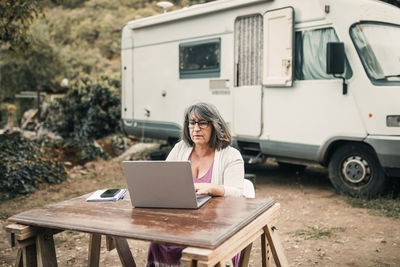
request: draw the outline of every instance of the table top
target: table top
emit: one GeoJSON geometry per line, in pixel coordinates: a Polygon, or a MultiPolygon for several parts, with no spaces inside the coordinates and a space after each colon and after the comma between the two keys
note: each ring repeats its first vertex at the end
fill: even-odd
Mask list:
{"type": "Polygon", "coordinates": [[[143,240],[171,243],[182,245],[209,248],[216,248],[226,240],[253,220],[273,206],[275,201],[271,199],[252,199],[229,197],[214,197],[198,210],[181,209],[139,208],[132,208],[129,196],[122,200],[115,202],[87,202],[86,199],[89,194],[76,198],[20,213],[9,218],[8,221],[39,227],[103,234],[143,240]]]}

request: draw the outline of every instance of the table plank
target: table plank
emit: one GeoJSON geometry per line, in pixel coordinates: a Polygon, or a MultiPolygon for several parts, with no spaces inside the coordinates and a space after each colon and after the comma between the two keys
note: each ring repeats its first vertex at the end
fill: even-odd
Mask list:
{"type": "Polygon", "coordinates": [[[8,221],[34,226],[55,229],[69,230],[146,240],[151,241],[173,243],[188,246],[194,246],[214,249],[273,205],[275,201],[271,199],[254,199],[219,197],[213,198],[201,208],[196,210],[174,209],[164,209],[132,208],[130,200],[128,195],[124,200],[116,202],[86,202],[87,195],[28,211],[10,217],[8,221]]]}

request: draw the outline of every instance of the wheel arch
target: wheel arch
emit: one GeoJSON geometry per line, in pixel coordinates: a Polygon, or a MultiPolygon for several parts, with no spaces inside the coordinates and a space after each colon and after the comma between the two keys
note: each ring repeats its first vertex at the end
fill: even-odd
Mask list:
{"type": "MultiPolygon", "coordinates": [[[[327,167],[332,156],[335,151],[339,148],[345,145],[354,144],[360,144],[370,148],[377,157],[377,154],[374,148],[369,144],[363,141],[365,139],[363,138],[351,138],[347,137],[345,138],[333,138],[329,140],[323,145],[319,151],[319,162],[322,166],[327,167]]],[[[378,160],[378,161],[380,165],[379,158],[378,160]]]]}

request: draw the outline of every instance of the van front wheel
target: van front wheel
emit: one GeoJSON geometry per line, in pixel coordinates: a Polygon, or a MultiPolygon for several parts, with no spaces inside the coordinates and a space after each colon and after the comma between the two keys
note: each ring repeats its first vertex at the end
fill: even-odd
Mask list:
{"type": "Polygon", "coordinates": [[[377,157],[372,149],[366,145],[354,143],[345,145],[337,149],[333,154],[329,163],[329,179],[337,191],[353,196],[357,196],[361,195],[366,196],[373,196],[379,194],[384,188],[386,182],[386,178],[382,168],[379,163],[377,157]]]}

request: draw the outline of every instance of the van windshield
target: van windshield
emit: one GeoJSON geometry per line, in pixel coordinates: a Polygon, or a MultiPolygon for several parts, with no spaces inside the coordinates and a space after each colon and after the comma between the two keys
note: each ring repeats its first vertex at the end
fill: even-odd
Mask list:
{"type": "Polygon", "coordinates": [[[400,83],[400,26],[397,25],[373,22],[356,23],[351,27],[350,34],[366,71],[369,77],[374,84],[379,84],[400,83]]]}

